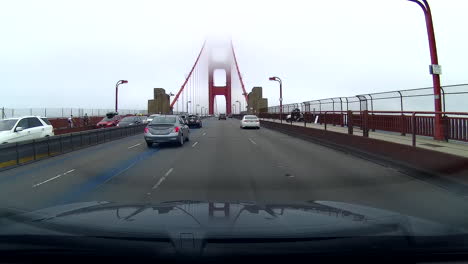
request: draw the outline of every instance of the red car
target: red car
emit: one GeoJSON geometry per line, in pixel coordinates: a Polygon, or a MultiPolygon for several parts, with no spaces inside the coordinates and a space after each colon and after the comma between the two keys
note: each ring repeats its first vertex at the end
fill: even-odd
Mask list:
{"type": "Polygon", "coordinates": [[[117,125],[123,117],[124,116],[108,113],[101,121],[96,124],[97,128],[100,128],[113,127],[117,125]]]}

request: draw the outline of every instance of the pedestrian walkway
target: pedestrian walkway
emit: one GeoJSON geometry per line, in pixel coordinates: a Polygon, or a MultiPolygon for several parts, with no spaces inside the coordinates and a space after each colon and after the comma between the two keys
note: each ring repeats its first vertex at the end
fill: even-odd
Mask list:
{"type": "MultiPolygon", "coordinates": [[[[446,153],[468,158],[468,142],[452,141],[447,142],[443,141],[437,141],[430,137],[422,136],[416,136],[416,147],[423,148],[446,153]]],[[[412,146],[412,135],[410,134],[403,136],[399,133],[384,131],[369,131],[369,138],[392,142],[395,143],[412,146]]],[[[327,124],[327,131],[331,131],[341,133],[348,133],[348,128],[344,127],[327,124]]],[[[306,123],[306,127],[324,130],[324,125],[312,123],[306,123]]],[[[355,136],[363,136],[362,130],[355,126],[353,133],[355,136]]],[[[292,125],[304,127],[304,122],[293,122],[292,125]]],[[[268,119],[262,118],[261,120],[280,123],[279,120],[268,119]]],[[[286,123],[283,119],[283,123],[291,125],[291,123],[286,123]]]]}

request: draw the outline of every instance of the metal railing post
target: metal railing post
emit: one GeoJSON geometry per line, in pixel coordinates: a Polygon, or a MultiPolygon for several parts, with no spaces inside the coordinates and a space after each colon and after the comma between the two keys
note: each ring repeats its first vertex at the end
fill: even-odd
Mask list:
{"type": "Polygon", "coordinates": [[[327,128],[327,117],[326,119],[327,115],[327,111],[325,111],[324,114],[324,119],[323,117],[324,121],[324,129],[326,132],[327,128]]]}
{"type": "Polygon", "coordinates": [[[368,120],[368,110],[364,110],[363,113],[363,137],[369,137],[369,133],[368,120]]]}
{"type": "Polygon", "coordinates": [[[416,113],[413,113],[412,116],[412,146],[415,147],[416,147],[416,131],[417,133],[416,124],[416,113]]]}
{"type": "Polygon", "coordinates": [[[403,112],[401,115],[401,134],[402,136],[406,136],[406,117],[403,112]]]}
{"type": "Polygon", "coordinates": [[[352,136],[353,132],[353,122],[352,111],[348,110],[347,112],[348,118],[348,134],[351,134],[352,136]]]}

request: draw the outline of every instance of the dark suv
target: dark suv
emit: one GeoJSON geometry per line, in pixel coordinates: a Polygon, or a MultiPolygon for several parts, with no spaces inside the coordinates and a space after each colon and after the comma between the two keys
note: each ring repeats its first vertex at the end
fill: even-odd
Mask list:
{"type": "Polygon", "coordinates": [[[222,120],[220,119],[226,120],[226,115],[224,114],[219,114],[219,118],[217,119],[222,120]]]}
{"type": "Polygon", "coordinates": [[[189,115],[186,120],[188,126],[191,127],[196,127],[201,128],[202,126],[202,122],[199,116],[195,115],[189,115]]]}

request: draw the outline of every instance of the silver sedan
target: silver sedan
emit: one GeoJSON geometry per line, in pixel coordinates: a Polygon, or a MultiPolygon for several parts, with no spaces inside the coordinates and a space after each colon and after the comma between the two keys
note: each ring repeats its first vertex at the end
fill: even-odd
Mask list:
{"type": "Polygon", "coordinates": [[[144,137],[148,147],[151,147],[153,143],[175,143],[182,147],[185,141],[189,141],[189,137],[190,131],[184,120],[180,116],[174,115],[162,115],[154,117],[152,121],[148,124],[144,131],[144,137]]]}

